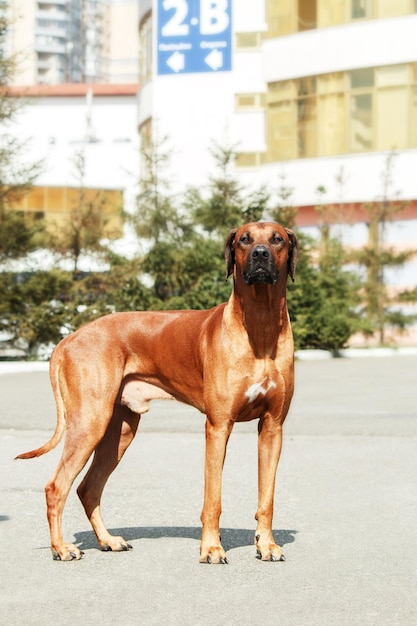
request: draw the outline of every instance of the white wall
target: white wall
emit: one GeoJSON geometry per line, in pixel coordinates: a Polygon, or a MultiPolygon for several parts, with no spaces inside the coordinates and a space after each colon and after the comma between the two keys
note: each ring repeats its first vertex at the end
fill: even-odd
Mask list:
{"type": "MultiPolygon", "coordinates": [[[[309,159],[301,159],[265,165],[258,170],[249,167],[240,173],[242,180],[254,185],[261,181],[275,187],[281,185],[284,176],[285,186],[293,188],[293,205],[314,205],[318,202],[317,187],[324,186],[326,191],[321,201],[326,203],[345,202],[369,202],[379,200],[383,195],[383,174],[389,153],[371,153],[367,154],[346,155],[309,159]],[[337,183],[336,178],[342,170],[345,182],[342,186],[337,183]]],[[[399,151],[394,157],[392,169],[393,183],[390,190],[392,199],[417,199],[417,150],[399,151]]]]}
{"type": "Polygon", "coordinates": [[[214,141],[224,145],[231,137],[231,129],[234,110],[234,100],[229,71],[216,74],[190,74],[179,77],[170,75],[158,77],[153,84],[153,116],[159,137],[167,135],[173,148],[172,161],[173,180],[176,190],[183,190],[185,186],[206,184],[213,169],[213,160],[210,154],[210,148],[214,141]]]}
{"type": "Polygon", "coordinates": [[[328,28],[312,30],[290,36],[267,40],[263,43],[264,57],[264,80],[270,82],[349,69],[404,63],[416,60],[417,15],[373,21],[365,21],[328,28]]]}
{"type": "Polygon", "coordinates": [[[31,138],[27,155],[28,159],[44,160],[44,171],[35,183],[40,185],[73,186],[77,184],[74,174],[72,160],[77,152],[85,148],[86,160],[86,169],[85,186],[122,189],[136,186],[139,175],[139,160],[137,126],[137,104],[135,96],[95,96],[88,107],[86,97],[34,97],[20,114],[13,131],[23,139],[31,138]],[[98,141],[95,143],[85,143],[86,134],[89,130],[98,141]],[[88,114],[91,120],[90,129],[87,124],[88,114]]]}

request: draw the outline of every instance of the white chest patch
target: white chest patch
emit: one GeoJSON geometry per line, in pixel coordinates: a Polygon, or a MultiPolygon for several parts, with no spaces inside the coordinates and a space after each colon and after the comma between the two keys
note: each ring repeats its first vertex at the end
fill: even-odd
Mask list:
{"type": "Polygon", "coordinates": [[[245,393],[246,397],[248,398],[248,402],[252,402],[257,399],[259,395],[265,396],[269,390],[276,387],[276,383],[272,381],[266,381],[266,380],[261,383],[256,383],[250,386],[245,393]]]}

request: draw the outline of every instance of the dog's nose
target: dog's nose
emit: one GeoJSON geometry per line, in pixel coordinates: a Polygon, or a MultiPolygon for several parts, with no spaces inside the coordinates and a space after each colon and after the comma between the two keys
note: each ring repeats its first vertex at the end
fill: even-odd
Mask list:
{"type": "Polygon", "coordinates": [[[270,250],[264,245],[258,245],[253,249],[252,253],[252,257],[255,259],[259,259],[259,260],[263,259],[265,260],[269,258],[270,256],[270,250]]]}

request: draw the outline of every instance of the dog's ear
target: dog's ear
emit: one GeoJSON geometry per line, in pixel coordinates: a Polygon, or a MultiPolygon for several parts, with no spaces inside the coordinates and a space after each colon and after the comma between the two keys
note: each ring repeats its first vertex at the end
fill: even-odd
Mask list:
{"type": "Polygon", "coordinates": [[[294,283],[295,277],[295,272],[298,253],[299,246],[297,237],[293,231],[287,228],[286,227],[286,231],[289,237],[290,247],[288,259],[288,273],[294,283]]]}
{"type": "Polygon", "coordinates": [[[234,246],[234,240],[237,229],[232,229],[229,233],[225,242],[224,251],[225,258],[226,262],[226,281],[229,276],[233,273],[235,261],[234,246]]]}

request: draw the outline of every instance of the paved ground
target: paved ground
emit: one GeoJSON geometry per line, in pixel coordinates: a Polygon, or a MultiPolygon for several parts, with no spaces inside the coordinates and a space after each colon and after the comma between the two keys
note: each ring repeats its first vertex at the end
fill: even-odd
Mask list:
{"type": "Polygon", "coordinates": [[[199,565],[198,556],[200,528],[199,517],[203,492],[204,418],[193,410],[175,403],[157,403],[143,419],[138,437],[106,487],[103,510],[110,529],[119,529],[135,548],[126,554],[100,553],[74,491],[70,495],[64,519],[65,537],[78,543],[86,553],[81,562],[60,563],[52,561],[48,546],[43,487],[58,461],[59,449],[35,461],[12,461],[15,455],[45,442],[55,423],[53,402],[45,371],[0,376],[0,528],[1,550],[0,581],[0,622],[1,626],[86,624],[115,625],[244,625],[279,624],[283,626],[409,626],[417,624],[417,356],[397,356],[384,359],[345,359],[297,363],[297,393],[286,425],[284,449],[278,473],[275,525],[277,539],[285,546],[286,563],[264,563],[257,560],[252,546],[256,503],[256,424],[237,425],[231,438],[224,476],[222,535],[229,559],[229,566],[199,565]]]}

